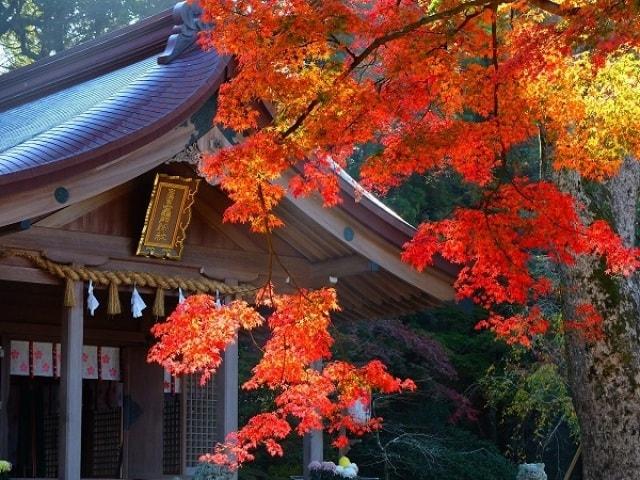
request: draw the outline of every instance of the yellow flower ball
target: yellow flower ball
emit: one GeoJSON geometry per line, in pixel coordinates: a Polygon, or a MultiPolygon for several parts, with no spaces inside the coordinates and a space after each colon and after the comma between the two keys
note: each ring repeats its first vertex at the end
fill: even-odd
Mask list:
{"type": "Polygon", "coordinates": [[[348,457],[344,456],[342,456],[339,460],[339,466],[346,467],[352,464],[348,457]]]}

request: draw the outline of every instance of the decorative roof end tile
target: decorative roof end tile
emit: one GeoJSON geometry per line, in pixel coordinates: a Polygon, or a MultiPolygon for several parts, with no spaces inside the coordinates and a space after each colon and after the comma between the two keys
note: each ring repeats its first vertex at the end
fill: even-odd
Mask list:
{"type": "Polygon", "coordinates": [[[173,9],[173,17],[177,27],[173,28],[180,31],[169,36],[165,50],[157,59],[158,64],[168,64],[178,57],[197,41],[198,32],[208,27],[200,18],[203,12],[197,1],[181,1],[176,4],[173,9]]]}

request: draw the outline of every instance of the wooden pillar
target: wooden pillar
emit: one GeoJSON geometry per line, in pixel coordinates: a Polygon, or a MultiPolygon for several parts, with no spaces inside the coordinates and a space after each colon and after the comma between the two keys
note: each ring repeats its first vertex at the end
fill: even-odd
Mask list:
{"type": "MultiPolygon", "coordinates": [[[[311,462],[316,461],[323,462],[323,430],[314,430],[303,437],[303,473],[305,479],[309,479],[309,469],[308,467],[311,462]]],[[[312,368],[318,371],[322,371],[322,361],[317,361],[312,364],[312,368]]]]}
{"type": "Polygon", "coordinates": [[[224,355],[224,360],[221,366],[221,372],[224,382],[223,395],[222,395],[224,414],[222,429],[224,436],[232,432],[237,431],[238,427],[238,346],[237,340],[227,348],[224,355]]]}
{"type": "MultiPolygon", "coordinates": [[[[218,441],[223,442],[229,433],[237,431],[238,427],[238,348],[237,339],[234,343],[228,346],[224,353],[223,361],[218,370],[215,376],[215,388],[218,393],[217,400],[217,416],[216,420],[218,441]]],[[[237,480],[237,471],[232,478],[237,480]]]]}
{"type": "Polygon", "coordinates": [[[323,462],[323,432],[320,430],[314,430],[303,437],[303,470],[305,479],[309,479],[309,464],[314,461],[323,462]]]}
{"type": "Polygon", "coordinates": [[[75,307],[65,307],[63,311],[61,342],[61,374],[60,397],[60,428],[58,462],[58,474],[60,480],[80,480],[81,468],[81,443],[82,399],[82,361],[83,339],[83,319],[84,309],[83,286],[82,282],[74,282],[73,289],[75,300],[75,307]]]}
{"type": "Polygon", "coordinates": [[[9,421],[7,409],[8,405],[10,382],[10,340],[5,335],[0,344],[2,348],[2,357],[0,360],[0,443],[0,458],[5,459],[8,457],[8,434],[9,430],[8,421],[9,421]]]}
{"type": "MultiPolygon", "coordinates": [[[[230,432],[234,432],[238,430],[239,376],[238,365],[239,353],[237,336],[235,342],[228,346],[224,353],[223,361],[216,375],[216,383],[217,391],[220,392],[217,417],[219,437],[222,442],[230,432]]],[[[231,302],[234,298],[226,297],[225,302],[231,302]]],[[[233,479],[237,479],[237,472],[233,475],[233,479]]],[[[229,284],[238,283],[227,280],[229,284]]]]}

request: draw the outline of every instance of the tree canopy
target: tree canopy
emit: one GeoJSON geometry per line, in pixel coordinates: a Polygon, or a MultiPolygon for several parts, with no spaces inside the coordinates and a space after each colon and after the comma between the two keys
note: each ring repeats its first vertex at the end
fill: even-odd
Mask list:
{"type": "MultiPolygon", "coordinates": [[[[640,61],[638,51],[640,8],[636,2],[605,0],[573,0],[556,3],[550,0],[392,0],[350,1],[340,0],[203,0],[204,20],[216,27],[202,34],[201,45],[234,56],[238,66],[232,79],[220,88],[220,102],[215,121],[244,135],[243,142],[204,157],[200,168],[203,176],[216,179],[234,203],[225,212],[226,221],[248,223],[254,231],[267,234],[283,224],[273,209],[289,190],[294,196],[319,194],[327,207],[339,203],[337,169],[346,167],[355,154],[365,156],[360,173],[363,186],[382,194],[417,175],[438,175],[448,171],[460,177],[474,194],[441,218],[424,221],[404,250],[403,259],[422,271],[439,256],[460,267],[454,284],[459,299],[469,298],[489,313],[477,326],[490,329],[507,342],[527,345],[550,327],[543,304],[546,297],[559,296],[564,302],[562,326],[576,341],[571,365],[592,365],[612,392],[637,407],[637,382],[623,380],[633,377],[638,343],[619,327],[621,312],[635,301],[623,278],[631,278],[639,265],[633,218],[623,221],[619,207],[598,210],[592,194],[600,188],[604,199],[615,203],[620,196],[613,182],[627,170],[636,172],[626,185],[631,196],[637,194],[637,171],[624,166],[640,153],[640,61]],[[627,352],[616,365],[631,372],[618,384],[603,362],[615,357],[597,351],[627,352]],[[538,146],[535,157],[513,155],[521,146],[533,142],[538,146]],[[276,181],[291,168],[298,172],[286,187],[276,181]],[[542,260],[547,268],[532,268],[542,260]],[[623,292],[612,301],[613,290],[623,292]]],[[[269,283],[257,299],[270,311],[267,321],[272,333],[247,388],[266,387],[279,392],[275,410],[253,418],[209,459],[236,464],[250,459],[256,446],[265,445],[272,454],[283,454],[277,442],[291,431],[291,417],[301,434],[318,427],[358,434],[380,427],[377,418],[362,426],[342,414],[350,404],[378,389],[388,392],[413,388],[413,383],[391,377],[379,361],[360,367],[330,360],[329,315],[340,303],[331,289],[278,295],[269,283]],[[317,360],[328,362],[322,374],[312,367],[317,360]]],[[[150,356],[176,373],[204,369],[207,376],[219,363],[219,352],[239,328],[261,323],[252,307],[236,303],[218,308],[209,303],[205,311],[190,311],[208,301],[193,299],[167,320],[178,326],[185,316],[223,332],[191,355],[189,329],[157,328],[160,341],[150,356]]],[[[578,416],[589,410],[580,406],[578,416]]]]}

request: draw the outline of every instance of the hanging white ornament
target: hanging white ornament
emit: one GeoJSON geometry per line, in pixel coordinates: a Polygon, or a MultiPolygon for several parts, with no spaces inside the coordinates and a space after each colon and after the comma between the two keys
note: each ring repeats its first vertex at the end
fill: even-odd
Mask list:
{"type": "Polygon", "coordinates": [[[348,409],[348,413],[357,424],[362,425],[366,425],[371,418],[370,404],[363,399],[357,399],[348,409]]]}
{"type": "Polygon", "coordinates": [[[222,304],[220,299],[220,295],[218,290],[216,290],[216,296],[215,305],[217,309],[221,308],[222,304]]]}
{"type": "Polygon", "coordinates": [[[179,304],[183,303],[186,299],[181,288],[179,286],[178,293],[178,302],[179,304]]]}
{"type": "Polygon", "coordinates": [[[87,307],[89,311],[91,316],[94,316],[94,313],[100,304],[94,294],[94,289],[93,284],[91,279],[89,282],[87,294],[87,307]]]}
{"type": "Polygon", "coordinates": [[[132,292],[131,303],[132,314],[133,318],[138,318],[142,316],[142,312],[147,306],[137,290],[135,284],[132,292]]]}

